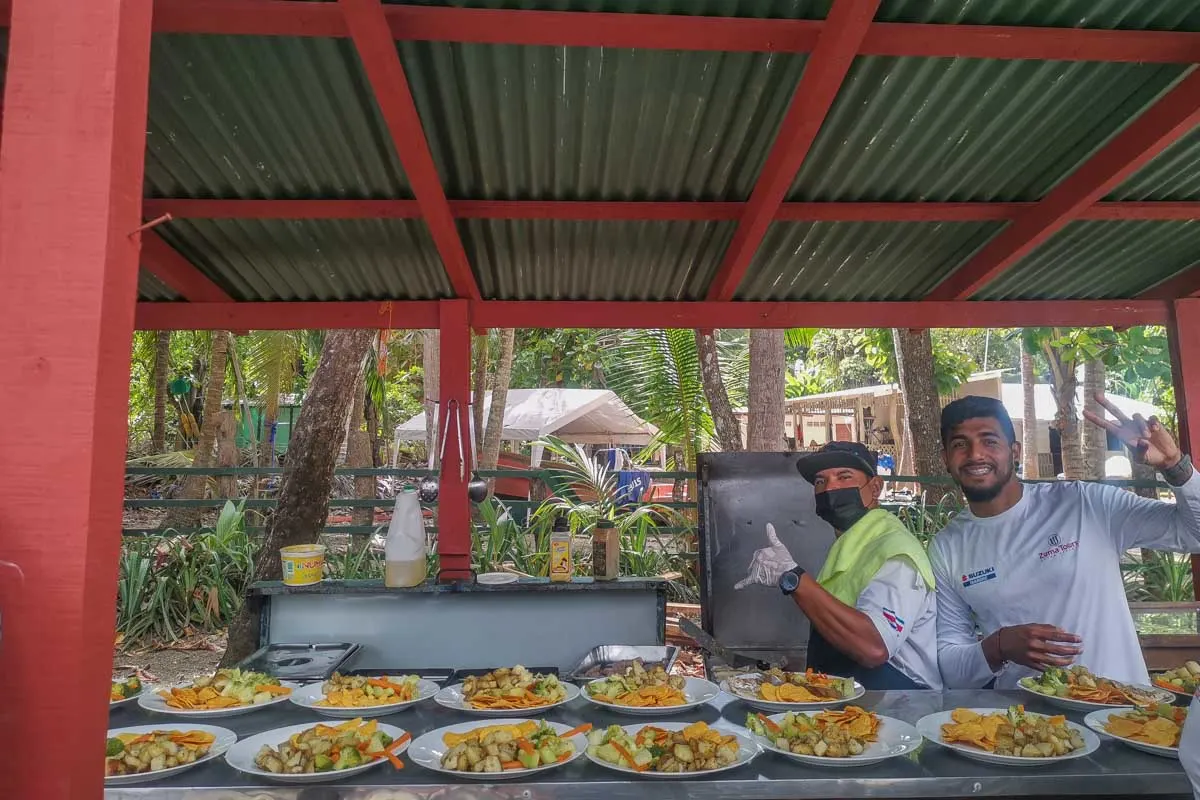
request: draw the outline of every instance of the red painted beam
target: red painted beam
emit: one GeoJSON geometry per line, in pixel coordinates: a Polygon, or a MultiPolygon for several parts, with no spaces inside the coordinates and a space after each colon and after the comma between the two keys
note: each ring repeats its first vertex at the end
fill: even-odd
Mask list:
{"type": "Polygon", "coordinates": [[[471,329],[469,320],[470,304],[464,300],[439,301],[440,356],[439,361],[439,441],[446,441],[445,451],[441,455],[438,503],[438,549],[440,568],[439,581],[469,580],[472,576],[471,563],[471,519],[467,488],[472,464],[462,462],[469,458],[470,446],[468,441],[471,394],[471,329]]]}
{"type": "Polygon", "coordinates": [[[969,260],[934,289],[928,298],[939,300],[965,299],[970,297],[1084,211],[1200,122],[1200,71],[1193,71],[1062,181],[1043,199],[1019,216],[969,260]]]}
{"type": "MultiPolygon", "coordinates": [[[[448,200],[451,213],[456,219],[538,219],[588,221],[738,221],[746,205],[741,202],[680,201],[596,201],[448,200]]],[[[147,219],[170,213],[174,218],[287,219],[396,219],[419,218],[420,210],[416,200],[243,200],[165,198],[147,198],[142,205],[147,219]]],[[[1026,202],[784,202],[775,217],[775,221],[877,221],[881,222],[976,221],[1002,221],[1011,219],[1035,204],[1026,202]]],[[[1081,211],[1080,220],[1200,220],[1200,202],[1125,201],[1100,203],[1081,211]]]]}
{"type": "Polygon", "coordinates": [[[102,797],[105,786],[96,755],[108,726],[108,706],[103,694],[111,677],[129,392],[130,360],[138,265],[137,240],[127,234],[140,224],[151,29],[151,0],[14,0],[4,88],[5,128],[0,153],[0,359],[5,368],[4,391],[0,392],[0,608],[4,617],[0,665],[4,686],[15,687],[0,708],[0,753],[26,752],[33,742],[54,743],[55,759],[7,758],[0,772],[0,795],[8,799],[67,800],[102,797]]]}
{"type": "MultiPolygon", "coordinates": [[[[479,301],[470,304],[470,325],[479,328],[528,327],[551,328],[668,328],[912,327],[917,323],[933,327],[1076,327],[1166,324],[1169,303],[1145,299],[1101,301],[1059,301],[757,302],[479,301]]],[[[439,326],[438,301],[394,301],[391,318],[380,311],[384,303],[372,302],[337,302],[199,303],[139,302],[136,322],[138,329],[246,329],[365,328],[425,329],[439,326]]]]}
{"type": "Polygon", "coordinates": [[[164,240],[154,230],[144,230],[139,234],[141,239],[141,264],[172,290],[189,301],[215,303],[233,301],[230,296],[164,240]]]}
{"type": "Polygon", "coordinates": [[[397,329],[431,329],[439,326],[438,301],[392,301],[389,309],[385,303],[373,301],[349,301],[345,302],[220,302],[212,303],[182,302],[141,302],[137,306],[136,327],[140,330],[196,330],[217,329],[240,330],[268,330],[362,328],[397,329]]]}
{"type": "Polygon", "coordinates": [[[387,27],[383,6],[379,0],[339,0],[340,7],[382,114],[391,133],[396,149],[453,289],[458,296],[477,299],[480,293],[447,202],[394,40],[387,27]]]}
{"type": "MultiPolygon", "coordinates": [[[[1181,448],[1195,459],[1200,458],[1200,298],[1189,298],[1175,301],[1172,305],[1168,329],[1173,381],[1177,400],[1177,413],[1181,448]]],[[[1200,601],[1200,557],[1193,553],[1191,560],[1194,588],[1193,597],[1200,601]]]]}
{"type": "MultiPolygon", "coordinates": [[[[394,39],[507,44],[748,52],[812,52],[825,22],[817,20],[759,19],[656,14],[569,12],[390,5],[384,10],[394,39]]],[[[862,44],[861,55],[947,57],[1151,63],[1194,63],[1200,61],[1200,34],[1192,32],[1147,31],[908,23],[873,23],[862,44]]],[[[156,0],[154,26],[158,32],[344,37],[350,35],[343,19],[333,12],[333,4],[274,0],[156,0]]]]}
{"type": "Polygon", "coordinates": [[[877,9],[880,0],[835,0],[813,54],[809,57],[774,142],[739,222],[731,243],[707,292],[707,300],[731,300],[810,149],[852,63],[877,9]]]}

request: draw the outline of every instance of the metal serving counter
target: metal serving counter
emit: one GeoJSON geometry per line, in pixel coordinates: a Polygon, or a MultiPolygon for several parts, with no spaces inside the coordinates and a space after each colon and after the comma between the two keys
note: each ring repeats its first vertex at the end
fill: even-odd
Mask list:
{"type": "MultiPolygon", "coordinates": [[[[241,774],[220,759],[159,782],[105,790],[107,800],[343,800],[466,800],[483,797],[528,800],[637,800],[659,798],[786,800],[790,798],[961,797],[978,795],[1020,797],[1079,795],[1149,795],[1191,798],[1190,784],[1177,761],[1145,754],[1107,740],[1092,757],[1031,768],[1009,768],[980,764],[927,742],[917,754],[861,769],[807,767],[766,751],[744,768],[707,778],[681,780],[629,779],[582,759],[533,781],[448,782],[442,774],[429,772],[409,762],[401,772],[386,763],[355,777],[318,786],[271,784],[241,774]]],[[[967,691],[868,692],[861,704],[866,708],[914,723],[928,713],[960,707],[1003,707],[1023,701],[1032,710],[1051,712],[1055,710],[1017,692],[967,691]]],[[[248,736],[279,727],[322,719],[290,703],[253,713],[209,721],[248,736]]],[[[382,718],[417,735],[452,723],[487,720],[447,710],[430,701],[412,710],[382,718]]],[[[544,717],[572,725],[587,721],[596,725],[650,723],[655,719],[610,714],[579,700],[544,717]]],[[[743,724],[749,707],[723,694],[712,704],[668,719],[743,724]]],[[[112,728],[141,724],[186,725],[177,718],[151,715],[134,706],[116,709],[111,715],[112,728]]],[[[1068,714],[1079,723],[1082,715],[1068,714]]]]}

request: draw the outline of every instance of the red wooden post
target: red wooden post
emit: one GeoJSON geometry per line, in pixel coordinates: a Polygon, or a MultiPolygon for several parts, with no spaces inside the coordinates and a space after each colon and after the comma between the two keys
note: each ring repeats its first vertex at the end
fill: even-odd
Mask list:
{"type": "MultiPolygon", "coordinates": [[[[1175,300],[1169,330],[1169,335],[1181,448],[1195,459],[1200,459],[1200,298],[1175,300]]],[[[1194,592],[1194,597],[1200,601],[1200,559],[1194,553],[1191,558],[1194,592]]]]}
{"type": "Polygon", "coordinates": [[[465,300],[445,300],[440,303],[440,350],[439,447],[444,433],[449,425],[441,468],[438,507],[438,549],[441,563],[439,581],[470,579],[471,523],[467,486],[470,467],[468,407],[471,397],[470,379],[471,369],[471,334],[469,320],[469,303],[465,300]],[[460,444],[463,460],[459,460],[460,444]]]}
{"type": "Polygon", "coordinates": [[[0,613],[4,614],[0,669],[6,686],[18,687],[0,707],[0,752],[23,752],[34,742],[53,743],[54,760],[9,758],[0,773],[0,796],[44,800],[100,798],[103,784],[99,758],[107,725],[106,689],[110,676],[122,499],[131,336],[137,288],[138,243],[130,234],[140,223],[152,0],[13,0],[5,94],[5,124],[0,154],[0,355],[6,382],[0,394],[0,613]],[[53,691],[30,691],[32,686],[54,687],[53,691]]]}

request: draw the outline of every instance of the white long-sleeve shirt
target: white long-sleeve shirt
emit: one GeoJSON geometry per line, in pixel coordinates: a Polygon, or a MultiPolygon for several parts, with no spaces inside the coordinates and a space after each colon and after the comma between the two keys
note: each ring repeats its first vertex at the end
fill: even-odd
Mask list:
{"type": "MultiPolygon", "coordinates": [[[[1027,484],[1017,505],[994,517],[977,517],[965,510],[937,535],[929,550],[937,585],[939,665],[946,688],[974,688],[986,684],[994,675],[983,653],[976,627],[986,636],[1002,627],[1045,622],[1082,637],[1082,652],[1075,661],[1100,675],[1127,682],[1148,685],[1149,678],[1127,603],[1120,567],[1121,554],[1128,549],[1142,547],[1178,552],[1200,552],[1200,471],[1194,471],[1192,477],[1175,491],[1176,505],[1147,499],[1116,487],[1075,482],[1027,484]]],[[[1009,663],[996,675],[996,688],[1011,688],[1033,670],[1009,663]]]]}
{"type": "Polygon", "coordinates": [[[936,639],[936,594],[927,585],[911,562],[904,558],[895,558],[885,562],[858,598],[855,608],[870,618],[888,650],[889,664],[911,679],[931,689],[942,689],[942,682],[937,662],[936,639]]]}

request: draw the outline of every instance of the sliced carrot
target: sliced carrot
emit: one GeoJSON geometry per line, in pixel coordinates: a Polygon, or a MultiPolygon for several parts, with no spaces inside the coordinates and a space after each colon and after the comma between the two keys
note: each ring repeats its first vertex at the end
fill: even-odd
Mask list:
{"type": "Polygon", "coordinates": [[[385,752],[390,754],[407,742],[412,738],[411,733],[406,732],[394,740],[385,748],[385,752]]]}
{"type": "Polygon", "coordinates": [[[647,767],[640,766],[636,763],[632,755],[622,745],[615,741],[611,741],[610,743],[622,758],[628,761],[630,767],[637,771],[644,771],[647,767]]]}
{"type": "Polygon", "coordinates": [[[260,685],[255,688],[256,693],[265,692],[275,695],[286,695],[290,694],[292,690],[287,687],[276,685],[260,685]]]}
{"type": "Polygon", "coordinates": [[[593,726],[591,723],[584,723],[566,732],[558,735],[559,737],[565,739],[581,734],[585,734],[592,730],[593,726]]]}
{"type": "Polygon", "coordinates": [[[781,732],[781,728],[778,725],[761,713],[757,713],[756,716],[764,725],[768,730],[776,733],[781,732]]]}
{"type": "Polygon", "coordinates": [[[524,765],[517,761],[508,761],[500,763],[503,770],[518,769],[525,769],[524,765]]]}
{"type": "Polygon", "coordinates": [[[564,753],[557,757],[556,763],[561,763],[569,759],[573,754],[572,752],[564,753]]]}
{"type": "Polygon", "coordinates": [[[383,754],[391,762],[395,769],[400,770],[404,769],[404,765],[395,754],[385,750],[383,754]]]}
{"type": "Polygon", "coordinates": [[[535,751],[532,745],[527,739],[522,738],[517,740],[516,744],[521,750],[527,754],[533,754],[535,751]]]}

